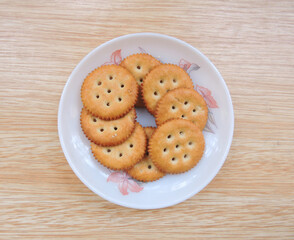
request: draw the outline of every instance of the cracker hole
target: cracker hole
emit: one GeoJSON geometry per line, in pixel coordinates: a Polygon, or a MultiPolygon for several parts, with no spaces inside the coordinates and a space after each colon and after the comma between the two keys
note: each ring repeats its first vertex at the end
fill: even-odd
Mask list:
{"type": "Polygon", "coordinates": [[[141,77],[140,80],[139,80],[141,84],[143,81],[143,79],[141,77]]]}
{"type": "Polygon", "coordinates": [[[93,118],[93,122],[97,122],[97,119],[95,118],[93,118]]]}
{"type": "Polygon", "coordinates": [[[117,130],[119,129],[116,127],[114,127],[115,132],[117,130]]]}
{"type": "Polygon", "coordinates": [[[148,169],[151,169],[153,167],[150,165],[148,165],[148,169]]]}
{"type": "Polygon", "coordinates": [[[187,144],[191,145],[194,143],[190,142],[187,144]]]}
{"type": "Polygon", "coordinates": [[[124,84],[121,84],[121,88],[124,88],[124,84]]]}
{"type": "Polygon", "coordinates": [[[174,106],[172,106],[173,111],[176,107],[174,106]]]}
{"type": "Polygon", "coordinates": [[[131,147],[129,148],[133,148],[133,144],[128,145],[131,147]]]}
{"type": "Polygon", "coordinates": [[[167,150],[167,148],[165,148],[164,147],[163,152],[166,152],[167,150]]]}
{"type": "Polygon", "coordinates": [[[188,103],[188,101],[185,101],[184,104],[187,105],[188,103]]]}
{"type": "Polygon", "coordinates": [[[179,148],[179,145],[174,146],[177,148],[179,148]]]}
{"type": "Polygon", "coordinates": [[[122,100],[122,98],[119,97],[118,100],[120,103],[122,100]]]}
{"type": "Polygon", "coordinates": [[[187,158],[189,156],[186,154],[185,153],[184,158],[187,158]]]}
{"type": "Polygon", "coordinates": [[[138,65],[137,68],[138,69],[140,70],[141,68],[142,67],[138,65]]]}
{"type": "Polygon", "coordinates": [[[185,133],[182,131],[180,131],[179,134],[182,135],[185,133]]]}
{"type": "Polygon", "coordinates": [[[160,83],[163,84],[163,80],[160,80],[160,83]]]}
{"type": "Polygon", "coordinates": [[[110,153],[111,151],[111,149],[107,149],[107,152],[110,153]]]}
{"type": "Polygon", "coordinates": [[[154,94],[156,96],[159,94],[155,91],[154,94]]]}
{"type": "Polygon", "coordinates": [[[112,80],[114,78],[111,76],[109,76],[109,80],[112,80]]]}
{"type": "Polygon", "coordinates": [[[105,130],[102,128],[101,127],[100,132],[103,132],[105,130]]]}
{"type": "Polygon", "coordinates": [[[122,157],[124,155],[121,153],[120,152],[119,157],[122,157]]]}
{"type": "Polygon", "coordinates": [[[98,95],[96,95],[96,97],[98,100],[100,96],[98,95]]]}
{"type": "Polygon", "coordinates": [[[98,86],[102,85],[102,82],[100,80],[97,84],[98,86]]]}
{"type": "Polygon", "coordinates": [[[178,81],[175,79],[173,79],[173,82],[176,83],[178,81]]]}
{"type": "Polygon", "coordinates": [[[106,106],[110,106],[110,103],[108,102],[107,101],[106,106]]]}
{"type": "Polygon", "coordinates": [[[172,161],[175,161],[175,157],[174,158],[173,156],[172,161]]]}
{"type": "Polygon", "coordinates": [[[180,116],[183,118],[186,116],[184,115],[180,116]]]}
{"type": "Polygon", "coordinates": [[[193,112],[196,112],[196,109],[193,109],[193,112]]]}
{"type": "Polygon", "coordinates": [[[170,139],[171,137],[171,135],[168,135],[167,138],[170,139]]]}
{"type": "Polygon", "coordinates": [[[107,93],[111,93],[111,90],[109,89],[108,88],[107,93]]]}

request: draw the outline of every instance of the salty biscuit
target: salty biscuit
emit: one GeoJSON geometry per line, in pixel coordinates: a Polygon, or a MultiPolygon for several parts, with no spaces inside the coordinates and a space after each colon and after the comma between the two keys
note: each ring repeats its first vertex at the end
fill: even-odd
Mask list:
{"type": "Polygon", "coordinates": [[[134,166],[129,170],[126,172],[134,179],[144,182],[150,182],[155,181],[161,178],[166,174],[162,172],[161,172],[153,163],[150,157],[146,156],[145,156],[142,161],[141,161],[134,166]]]}
{"type": "Polygon", "coordinates": [[[130,137],[126,141],[119,145],[115,146],[108,147],[104,147],[91,143],[91,147],[94,157],[103,165],[113,170],[125,170],[130,168],[142,159],[146,150],[147,142],[147,138],[142,126],[136,122],[134,131],[130,137]]]}
{"type": "Polygon", "coordinates": [[[183,69],[178,66],[170,64],[163,64],[156,67],[146,76],[142,85],[142,93],[144,102],[146,107],[151,114],[155,115],[156,106],[157,102],[169,91],[176,88],[183,87],[189,88],[193,88],[193,83],[191,79],[187,73],[183,69]]]}
{"type": "MultiPolygon", "coordinates": [[[[140,87],[143,82],[143,80],[148,73],[155,67],[161,64],[161,62],[152,56],[148,54],[144,53],[140,53],[138,54],[134,54],[127,57],[122,61],[120,65],[125,68],[132,73],[140,87]]],[[[139,93],[138,100],[136,104],[136,107],[144,107],[144,103],[142,99],[141,93],[141,89],[139,89],[139,93]]]]}
{"type": "Polygon", "coordinates": [[[143,82],[144,77],[155,67],[162,64],[161,63],[161,62],[152,56],[148,54],[144,53],[137,53],[139,54],[134,54],[127,57],[122,61],[120,65],[125,68],[132,73],[136,80],[140,86],[143,82]]]}
{"type": "Polygon", "coordinates": [[[153,162],[155,166],[165,173],[169,173],[174,174],[186,172],[192,168],[198,163],[202,156],[204,151],[205,146],[205,142],[204,137],[201,130],[194,124],[191,121],[183,119],[174,119],[166,122],[157,128],[153,134],[149,142],[148,149],[150,155],[153,162]]]}
{"type": "Polygon", "coordinates": [[[159,100],[156,108],[156,112],[155,116],[157,125],[160,125],[170,119],[181,118],[189,120],[198,125],[201,130],[203,130],[206,124],[208,116],[208,109],[205,101],[199,93],[193,89],[183,88],[178,88],[172,90],[167,93],[159,100]]]}
{"type": "Polygon", "coordinates": [[[89,74],[85,79],[81,89],[81,97],[85,108],[93,115],[101,119],[106,120],[112,120],[117,119],[123,116],[129,112],[134,106],[137,100],[138,92],[138,85],[135,79],[129,71],[124,68],[120,66],[114,65],[106,65],[96,69],[89,74]]]}
{"type": "Polygon", "coordinates": [[[100,146],[113,146],[118,145],[125,141],[132,133],[135,127],[136,112],[134,108],[131,111],[121,118],[115,120],[105,121],[93,116],[84,108],[83,108],[80,119],[82,130],[89,140],[100,146]]]}
{"type": "MultiPolygon", "coordinates": [[[[133,167],[129,170],[127,171],[130,176],[135,179],[144,182],[148,182],[157,180],[164,176],[165,174],[158,169],[153,163],[147,151],[143,159],[139,162],[133,167]]],[[[156,128],[150,127],[145,127],[144,130],[148,139],[150,139],[153,133],[156,128]]]]}

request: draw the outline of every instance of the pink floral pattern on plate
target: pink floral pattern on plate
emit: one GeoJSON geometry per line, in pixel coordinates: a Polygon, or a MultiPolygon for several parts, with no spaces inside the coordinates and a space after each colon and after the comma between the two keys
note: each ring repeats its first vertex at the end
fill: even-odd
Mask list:
{"type": "Polygon", "coordinates": [[[217,128],[216,122],[212,111],[211,108],[219,108],[217,103],[215,99],[213,97],[210,90],[204,87],[200,86],[196,84],[196,91],[198,91],[203,97],[207,104],[208,108],[208,118],[207,123],[204,129],[204,131],[209,132],[214,134],[213,126],[217,128]]]}
{"type": "Polygon", "coordinates": [[[179,66],[182,68],[189,74],[190,72],[198,70],[200,68],[197,64],[188,62],[187,60],[183,59],[182,58],[179,62],[179,66]]]}
{"type": "Polygon", "coordinates": [[[217,102],[216,101],[211,94],[211,91],[208,89],[204,87],[200,86],[196,84],[196,90],[202,95],[206,102],[208,107],[211,108],[218,108],[217,102]]]}
{"type": "Polygon", "coordinates": [[[109,65],[113,64],[118,65],[121,63],[122,59],[121,53],[121,49],[119,49],[115,51],[111,54],[110,61],[104,63],[103,65],[109,65]]]}
{"type": "Polygon", "coordinates": [[[143,190],[143,187],[142,187],[136,182],[125,172],[113,172],[108,176],[107,181],[108,182],[113,182],[118,184],[119,191],[123,194],[121,195],[127,195],[129,194],[128,190],[132,192],[139,192],[143,190]]]}
{"type": "MultiPolygon", "coordinates": [[[[115,171],[116,172],[111,172],[107,179],[107,183],[108,182],[118,183],[118,188],[122,195],[128,195],[130,191],[137,193],[143,190],[143,187],[141,186],[134,180],[125,172],[115,171]]],[[[208,113],[208,120],[206,125],[203,131],[209,132],[214,134],[213,126],[217,127],[215,119],[213,113],[211,109],[219,108],[217,103],[209,89],[202,86],[196,84],[196,90],[202,95],[206,102],[209,110],[208,113]]],[[[193,71],[199,70],[200,66],[194,63],[192,63],[182,58],[180,60],[178,65],[182,68],[189,74],[193,71]]],[[[107,65],[112,64],[118,65],[122,62],[121,48],[112,53],[110,57],[110,61],[104,63],[103,65],[107,65]]],[[[141,53],[147,53],[147,51],[141,47],[138,47],[141,53]]]]}

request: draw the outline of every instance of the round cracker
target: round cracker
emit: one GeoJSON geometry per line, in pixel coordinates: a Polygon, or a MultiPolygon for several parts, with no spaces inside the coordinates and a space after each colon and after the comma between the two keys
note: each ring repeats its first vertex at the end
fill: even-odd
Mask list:
{"type": "Polygon", "coordinates": [[[144,53],[140,53],[138,54],[134,54],[127,57],[122,61],[120,65],[123,67],[125,67],[128,71],[132,73],[136,80],[139,85],[141,85],[142,84],[145,77],[153,68],[159,65],[161,65],[161,62],[152,56],[148,54],[144,53]]]}
{"type": "Polygon", "coordinates": [[[154,115],[156,110],[156,105],[159,100],[169,91],[176,88],[183,87],[189,88],[193,88],[193,83],[189,75],[183,69],[176,65],[168,64],[163,64],[156,67],[146,76],[142,85],[142,93],[144,102],[146,107],[150,113],[154,115]]]}
{"type": "Polygon", "coordinates": [[[179,88],[172,90],[165,94],[160,100],[157,104],[155,118],[156,116],[156,124],[160,125],[167,121],[167,120],[179,118],[186,119],[191,121],[195,124],[202,130],[203,130],[206,124],[208,116],[208,109],[205,101],[199,93],[193,89],[183,88],[179,88]]]}
{"type": "Polygon", "coordinates": [[[146,136],[142,126],[136,122],[135,128],[132,134],[126,141],[119,145],[115,146],[108,147],[104,147],[91,143],[91,147],[94,157],[103,165],[113,170],[124,170],[128,169],[132,167],[143,158],[144,154],[146,150],[147,142],[146,136]]]}
{"type": "Polygon", "coordinates": [[[88,139],[98,145],[105,146],[113,146],[118,145],[125,141],[132,133],[135,127],[136,112],[134,108],[131,111],[121,118],[114,120],[106,121],[93,116],[84,108],[82,109],[80,120],[82,129],[88,139]]]}
{"type": "Polygon", "coordinates": [[[156,131],[153,134],[149,142],[148,149],[150,155],[153,163],[158,168],[162,171],[166,173],[176,174],[185,172],[189,170],[195,166],[200,160],[203,154],[205,146],[205,142],[204,137],[201,130],[194,124],[191,121],[182,119],[173,119],[175,120],[170,120],[158,127],[156,131]]]}
{"type": "MultiPolygon", "coordinates": [[[[161,62],[152,56],[148,54],[144,53],[140,53],[138,54],[134,54],[129,56],[122,61],[120,65],[125,68],[132,73],[136,80],[139,86],[141,86],[146,75],[155,67],[161,64],[161,62]]],[[[141,89],[139,89],[139,94],[138,99],[136,103],[136,107],[145,107],[143,102],[141,93],[141,89]]]]}
{"type": "Polygon", "coordinates": [[[124,68],[120,66],[114,65],[107,65],[98,68],[91,72],[85,79],[81,89],[81,95],[82,101],[86,109],[93,115],[101,119],[106,120],[112,120],[117,119],[123,116],[129,112],[134,106],[137,100],[138,92],[138,85],[136,81],[130,72],[124,68]]]}
{"type": "Polygon", "coordinates": [[[155,181],[163,177],[165,174],[158,169],[153,163],[150,157],[145,156],[142,161],[141,161],[129,170],[127,172],[131,177],[139,181],[146,182],[150,182],[155,181]]]}
{"type": "MultiPolygon", "coordinates": [[[[143,158],[143,159],[130,169],[127,173],[133,178],[140,181],[145,182],[149,182],[157,180],[163,177],[165,174],[158,169],[153,163],[149,155],[148,150],[143,158]]],[[[144,130],[148,140],[150,139],[153,133],[156,128],[152,127],[145,127],[144,130]]]]}

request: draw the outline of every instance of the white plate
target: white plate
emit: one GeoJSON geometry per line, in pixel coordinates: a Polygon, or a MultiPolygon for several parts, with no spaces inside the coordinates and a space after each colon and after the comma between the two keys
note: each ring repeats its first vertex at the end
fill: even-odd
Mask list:
{"type": "MultiPolygon", "coordinates": [[[[230,94],[222,77],[213,64],[200,52],[189,44],[175,38],[164,35],[151,33],[140,33],[119,37],[101,45],[88,54],[76,67],[70,76],[63,91],[60,102],[58,116],[58,129],[61,145],[67,160],[74,172],[85,185],[94,192],[110,202],[127,207],[141,209],[153,209],[167,207],[181,202],[193,196],[205,187],[217,174],[227,157],[233,136],[234,122],[233,108],[230,94]],[[82,132],[80,125],[80,114],[82,107],[80,96],[80,89],[86,75],[102,64],[119,64],[121,60],[129,55],[146,51],[164,63],[178,64],[189,73],[194,83],[195,88],[207,101],[209,108],[209,119],[204,132],[206,147],[204,155],[198,165],[191,170],[183,174],[173,175],[168,175],[157,181],[149,183],[142,183],[133,180],[123,172],[113,172],[99,164],[91,154],[89,142],[82,132]]],[[[145,110],[137,110],[138,120],[143,126],[155,126],[154,118],[145,110]]]]}

